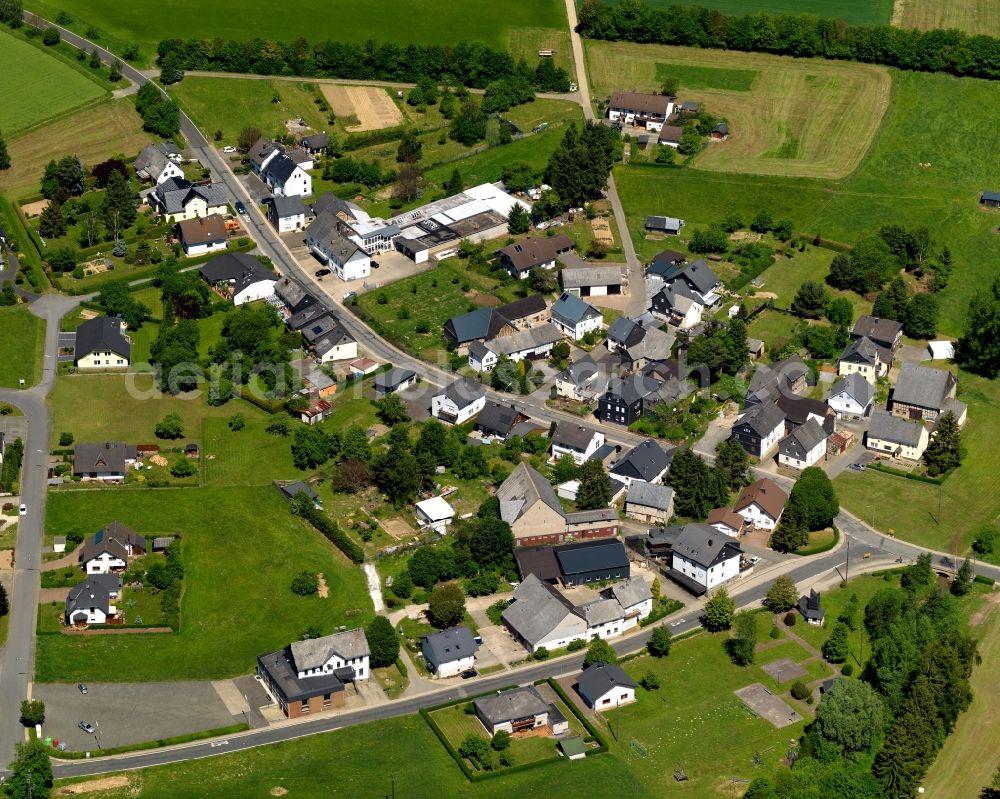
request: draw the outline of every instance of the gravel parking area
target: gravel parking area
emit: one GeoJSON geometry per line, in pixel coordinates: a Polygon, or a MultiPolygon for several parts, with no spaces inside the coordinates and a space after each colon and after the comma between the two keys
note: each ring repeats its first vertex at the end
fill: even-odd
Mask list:
{"type": "Polygon", "coordinates": [[[88,693],[83,695],[76,684],[35,684],[32,696],[45,702],[47,712],[42,734],[65,742],[71,751],[89,751],[151,741],[231,725],[245,721],[245,714],[232,715],[210,682],[178,682],[129,684],[87,683],[88,693]],[[96,727],[96,735],[86,733],[78,727],[79,721],[87,721],[96,727]]]}

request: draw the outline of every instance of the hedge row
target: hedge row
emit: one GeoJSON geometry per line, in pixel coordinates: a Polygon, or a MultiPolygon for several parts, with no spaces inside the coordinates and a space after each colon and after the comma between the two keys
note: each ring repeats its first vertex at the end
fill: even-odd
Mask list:
{"type": "Polygon", "coordinates": [[[310,504],[303,503],[300,512],[302,517],[311,524],[348,557],[353,563],[360,564],[364,561],[364,551],[340,529],[337,523],[310,504]]]}
{"type": "Polygon", "coordinates": [[[930,477],[925,475],[915,474],[899,469],[881,464],[877,462],[873,462],[866,467],[877,471],[912,480],[937,485],[941,485],[949,477],[954,469],[950,469],[938,477],[930,477]]]}
{"type": "Polygon", "coordinates": [[[640,621],[640,627],[646,627],[683,608],[684,604],[678,600],[661,597],[658,603],[659,607],[655,606],[651,613],[640,621]]]}
{"type": "MultiPolygon", "coordinates": [[[[232,725],[146,742],[104,749],[97,752],[89,752],[91,758],[109,756],[124,753],[169,746],[242,732],[251,728],[245,722],[232,725]]],[[[70,752],[54,752],[52,756],[58,760],[85,759],[89,753],[83,752],[70,752]]]]}
{"type": "Polygon", "coordinates": [[[973,580],[974,582],[990,586],[992,586],[996,583],[994,579],[985,575],[976,575],[973,580]]]}

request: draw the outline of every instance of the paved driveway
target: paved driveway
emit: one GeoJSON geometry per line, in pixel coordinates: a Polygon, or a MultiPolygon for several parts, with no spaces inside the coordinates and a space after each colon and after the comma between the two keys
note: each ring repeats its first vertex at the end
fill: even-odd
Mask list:
{"type": "Polygon", "coordinates": [[[42,734],[67,742],[69,749],[76,751],[98,750],[98,745],[108,748],[150,741],[239,723],[246,720],[243,713],[232,714],[211,682],[193,682],[117,684],[88,683],[88,694],[81,694],[76,684],[38,683],[34,684],[33,697],[45,702],[47,715],[42,734]],[[87,734],[77,726],[81,720],[91,722],[97,729],[96,735],[87,734]]]}

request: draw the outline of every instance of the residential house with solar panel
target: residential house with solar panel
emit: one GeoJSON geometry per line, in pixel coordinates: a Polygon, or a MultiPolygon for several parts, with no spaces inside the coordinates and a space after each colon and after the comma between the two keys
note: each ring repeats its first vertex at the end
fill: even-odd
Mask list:
{"type": "Polygon", "coordinates": [[[124,571],[132,560],[147,553],[147,540],[123,523],[115,521],[110,523],[85,540],[80,548],[78,558],[85,571],[88,575],[116,573],[124,571]]]}
{"type": "Polygon", "coordinates": [[[551,269],[555,267],[557,256],[570,252],[574,247],[573,241],[563,233],[558,235],[535,238],[529,238],[506,246],[497,250],[495,254],[499,264],[513,279],[525,279],[529,276],[530,270],[536,268],[551,269]]]}
{"type": "Polygon", "coordinates": [[[588,332],[599,332],[603,326],[603,315],[601,311],[572,294],[564,292],[551,308],[551,321],[564,335],[576,341],[581,340],[588,332]]]}

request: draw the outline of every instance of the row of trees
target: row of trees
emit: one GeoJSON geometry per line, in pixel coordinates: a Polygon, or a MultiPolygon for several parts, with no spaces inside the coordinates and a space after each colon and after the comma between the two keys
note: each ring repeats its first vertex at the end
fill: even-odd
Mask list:
{"type": "Polygon", "coordinates": [[[581,207],[591,200],[598,199],[606,189],[611,168],[622,157],[623,143],[618,132],[612,128],[587,121],[579,130],[575,124],[569,126],[559,146],[550,157],[543,178],[552,188],[545,192],[533,208],[533,217],[549,218],[573,207],[581,207]]]}
{"type": "Polygon", "coordinates": [[[156,85],[152,83],[146,83],[139,90],[136,96],[136,108],[143,120],[144,129],[165,138],[178,134],[180,130],[180,112],[178,104],[173,100],[164,96],[156,85]]]}
{"type": "Polygon", "coordinates": [[[519,64],[509,53],[493,49],[480,42],[461,41],[452,46],[381,43],[370,40],[364,44],[330,41],[312,44],[301,38],[289,43],[257,38],[249,41],[219,39],[172,39],[161,41],[157,47],[159,65],[181,70],[205,70],[350,79],[416,82],[423,78],[439,83],[455,83],[476,88],[485,88],[495,81],[517,75],[527,76],[541,91],[568,91],[569,77],[565,70],[543,62],[533,71],[522,60],[519,64]]]}
{"type": "Polygon", "coordinates": [[[776,15],[761,13],[736,16],[696,6],[675,5],[668,8],[653,8],[638,0],[628,0],[612,5],[599,0],[587,0],[580,9],[578,30],[582,35],[595,39],[666,44],[781,54],[799,57],[821,57],[887,65],[909,70],[939,72],[991,79],[1000,78],[1000,39],[983,35],[970,35],[958,30],[909,30],[886,25],[869,27],[851,26],[842,20],[810,15],[776,15]]]}
{"type": "Polygon", "coordinates": [[[827,282],[836,288],[852,290],[860,294],[868,294],[880,290],[903,270],[921,277],[930,272],[928,287],[935,292],[944,288],[950,279],[952,260],[950,249],[946,246],[937,252],[926,228],[910,231],[898,225],[882,226],[878,234],[859,240],[849,254],[839,253],[833,258],[827,282]]]}
{"type": "Polygon", "coordinates": [[[989,289],[977,292],[968,306],[965,331],[959,340],[956,349],[956,358],[964,368],[988,378],[994,378],[1000,375],[1000,277],[996,277],[989,289]]]}

